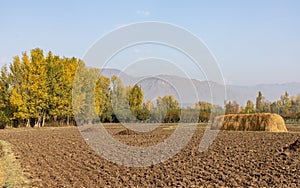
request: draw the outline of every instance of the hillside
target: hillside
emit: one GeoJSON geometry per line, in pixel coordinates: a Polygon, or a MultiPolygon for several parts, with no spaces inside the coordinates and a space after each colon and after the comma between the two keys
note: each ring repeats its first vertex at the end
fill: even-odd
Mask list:
{"type": "MultiPolygon", "coordinates": [[[[169,94],[174,95],[178,99],[180,98],[181,104],[188,104],[195,103],[196,99],[210,102],[210,85],[211,88],[221,92],[223,87],[217,83],[209,81],[201,81],[193,79],[191,80],[186,78],[173,75],[160,75],[153,77],[135,77],[127,74],[119,70],[115,69],[103,69],[101,72],[103,75],[110,78],[111,76],[115,75],[119,76],[125,85],[133,85],[137,82],[142,87],[145,93],[145,98],[155,99],[158,96],[163,96],[169,94]]],[[[236,100],[240,104],[245,104],[249,100],[254,101],[257,95],[258,91],[261,91],[267,100],[273,101],[278,100],[283,93],[287,91],[291,95],[296,95],[300,93],[300,83],[287,83],[283,84],[263,84],[251,86],[226,85],[227,100],[236,100]]]]}

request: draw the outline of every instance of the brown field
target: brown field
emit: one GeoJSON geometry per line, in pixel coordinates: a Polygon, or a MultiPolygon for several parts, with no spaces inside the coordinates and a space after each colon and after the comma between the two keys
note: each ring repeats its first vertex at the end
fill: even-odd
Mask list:
{"type": "MultiPolygon", "coordinates": [[[[221,131],[209,149],[201,153],[198,151],[200,141],[205,129],[200,125],[189,143],[182,151],[166,162],[149,167],[138,168],[119,166],[100,157],[86,144],[76,127],[28,129],[14,129],[0,130],[0,139],[12,144],[14,153],[22,168],[27,180],[28,187],[177,187],[239,187],[243,186],[266,187],[300,187],[300,152],[284,149],[300,137],[300,130],[299,125],[287,126],[290,132],[286,133],[221,131]]],[[[143,146],[156,144],[169,136],[174,130],[174,125],[166,125],[150,133],[142,134],[136,134],[121,132],[125,129],[115,124],[113,125],[106,125],[108,132],[114,135],[114,137],[127,144],[143,146]]]]}

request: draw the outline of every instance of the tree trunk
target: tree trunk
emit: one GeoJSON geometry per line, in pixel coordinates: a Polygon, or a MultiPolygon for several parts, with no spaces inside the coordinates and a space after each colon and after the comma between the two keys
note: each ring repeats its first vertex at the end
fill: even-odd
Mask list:
{"type": "Polygon", "coordinates": [[[69,126],[70,120],[70,118],[68,114],[67,116],[67,126],[69,126]]]}
{"type": "Polygon", "coordinates": [[[39,122],[37,118],[35,121],[34,127],[39,127],[39,122]]]}
{"type": "Polygon", "coordinates": [[[41,117],[39,116],[36,120],[34,128],[35,127],[40,127],[41,123],[41,117]]]}
{"type": "Polygon", "coordinates": [[[54,123],[55,124],[53,125],[58,124],[57,119],[57,115],[55,115],[53,119],[54,123]]]}
{"type": "Polygon", "coordinates": [[[27,119],[26,127],[30,127],[30,118],[27,119]]]}
{"type": "Polygon", "coordinates": [[[40,126],[44,127],[46,115],[44,112],[42,119],[42,125],[40,126]]]}

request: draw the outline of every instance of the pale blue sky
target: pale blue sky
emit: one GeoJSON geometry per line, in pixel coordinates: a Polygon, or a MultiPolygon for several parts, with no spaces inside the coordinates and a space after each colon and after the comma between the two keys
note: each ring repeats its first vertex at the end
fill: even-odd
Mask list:
{"type": "Polygon", "coordinates": [[[217,59],[227,82],[235,84],[250,85],[261,83],[272,83],[299,82],[300,58],[300,1],[294,0],[249,0],[173,1],[169,0],[151,1],[91,1],[60,1],[56,0],[48,1],[16,1],[12,0],[8,1],[0,0],[0,65],[11,62],[12,56],[20,54],[33,48],[40,47],[46,51],[51,50],[56,54],[81,58],[86,50],[100,37],[121,25],[145,21],[160,21],[178,25],[189,30],[205,42],[217,59]]]}

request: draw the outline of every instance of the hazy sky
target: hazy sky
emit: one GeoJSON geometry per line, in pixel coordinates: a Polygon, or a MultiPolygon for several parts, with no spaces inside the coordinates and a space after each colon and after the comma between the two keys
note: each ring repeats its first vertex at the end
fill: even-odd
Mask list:
{"type": "Polygon", "coordinates": [[[300,1],[296,0],[235,0],[203,1],[177,1],[173,0],[147,1],[100,1],[96,3],[92,1],[37,1],[12,1],[0,0],[0,65],[9,64],[13,56],[37,47],[41,48],[45,51],[51,50],[54,54],[82,58],[85,52],[95,41],[108,32],[121,26],[135,22],[152,21],[160,21],[178,25],[190,31],[200,38],[209,48],[215,56],[228,83],[244,85],[252,85],[262,83],[272,83],[299,82],[300,58],[300,1]]]}

